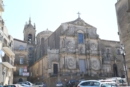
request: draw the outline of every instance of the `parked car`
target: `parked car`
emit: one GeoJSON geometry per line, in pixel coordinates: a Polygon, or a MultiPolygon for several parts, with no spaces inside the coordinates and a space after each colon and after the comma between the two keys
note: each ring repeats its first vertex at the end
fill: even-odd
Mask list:
{"type": "Polygon", "coordinates": [[[127,86],[127,83],[126,78],[121,78],[123,79],[118,80],[120,86],[127,86]]]}
{"type": "Polygon", "coordinates": [[[16,84],[19,84],[24,87],[30,87],[30,85],[28,85],[22,82],[20,82],[16,84]]]}
{"type": "Polygon", "coordinates": [[[118,87],[118,84],[116,82],[110,81],[100,81],[100,86],[98,87],[118,87]]]}
{"type": "Polygon", "coordinates": [[[99,87],[100,86],[100,82],[99,81],[91,80],[87,80],[85,81],[81,81],[78,85],[77,87],[92,87],[90,86],[94,87],[92,86],[96,87],[99,87]]]}
{"type": "Polygon", "coordinates": [[[126,78],[116,77],[112,77],[114,78],[108,78],[105,80],[111,80],[115,82],[120,86],[127,86],[126,78]]]}
{"type": "Polygon", "coordinates": [[[46,87],[46,84],[42,82],[36,82],[35,85],[39,87],[46,87]]]}
{"type": "Polygon", "coordinates": [[[77,87],[77,84],[80,82],[77,80],[72,80],[74,79],[70,80],[66,83],[66,87],[77,87]]]}
{"type": "Polygon", "coordinates": [[[18,84],[13,84],[11,85],[6,85],[2,87],[24,87],[18,84]]]}
{"type": "Polygon", "coordinates": [[[56,83],[56,87],[63,87],[63,85],[61,81],[57,81],[56,83]]]}
{"type": "Polygon", "coordinates": [[[101,81],[95,80],[87,80],[85,81],[81,81],[78,85],[77,87],[118,87],[117,83],[112,81],[104,80],[99,80],[101,81]]]}
{"type": "Polygon", "coordinates": [[[36,86],[32,83],[28,81],[24,81],[26,82],[18,82],[18,84],[20,84],[25,87],[34,87],[36,86]]]}

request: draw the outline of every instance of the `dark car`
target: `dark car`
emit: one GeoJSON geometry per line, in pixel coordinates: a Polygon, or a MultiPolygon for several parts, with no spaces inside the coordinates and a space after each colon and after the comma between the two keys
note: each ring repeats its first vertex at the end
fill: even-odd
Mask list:
{"type": "Polygon", "coordinates": [[[77,80],[70,80],[66,83],[66,87],[76,87],[79,81],[77,80]]]}
{"type": "Polygon", "coordinates": [[[36,82],[35,85],[39,87],[46,87],[46,84],[42,82],[36,82]]]}
{"type": "Polygon", "coordinates": [[[56,87],[63,87],[63,85],[61,81],[57,81],[56,83],[56,87]]]}

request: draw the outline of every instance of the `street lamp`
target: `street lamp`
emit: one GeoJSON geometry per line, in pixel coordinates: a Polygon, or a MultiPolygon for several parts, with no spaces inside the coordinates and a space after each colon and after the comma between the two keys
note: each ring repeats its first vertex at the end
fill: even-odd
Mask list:
{"type": "Polygon", "coordinates": [[[125,56],[124,46],[125,45],[121,44],[120,49],[120,53],[122,54],[124,61],[125,72],[128,85],[129,86],[128,76],[127,73],[126,63],[125,56]]]}

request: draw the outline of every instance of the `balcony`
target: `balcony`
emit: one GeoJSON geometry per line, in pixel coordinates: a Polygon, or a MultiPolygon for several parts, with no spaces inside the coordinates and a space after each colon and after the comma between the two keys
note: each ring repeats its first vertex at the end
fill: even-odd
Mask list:
{"type": "Polygon", "coordinates": [[[27,61],[23,61],[21,64],[20,61],[16,61],[15,60],[14,65],[28,65],[28,62],[27,61]]]}
{"type": "MultiPolygon", "coordinates": [[[[25,74],[20,75],[18,71],[17,71],[13,73],[13,76],[25,77],[28,77],[30,75],[23,75],[25,74]]],[[[23,71],[23,73],[24,73],[24,72],[23,71]]],[[[28,73],[28,72],[27,71],[27,73],[28,73]]]]}
{"type": "Polygon", "coordinates": [[[4,11],[4,7],[3,2],[4,1],[0,0],[0,11],[3,12],[4,11]]]}
{"type": "Polygon", "coordinates": [[[5,55],[2,60],[2,62],[7,62],[13,66],[14,64],[13,60],[10,59],[12,58],[10,58],[6,55],[5,55]]]}

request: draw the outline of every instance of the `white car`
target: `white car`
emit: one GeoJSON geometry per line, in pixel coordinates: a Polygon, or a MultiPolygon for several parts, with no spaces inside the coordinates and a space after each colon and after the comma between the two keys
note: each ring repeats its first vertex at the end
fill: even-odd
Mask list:
{"type": "Polygon", "coordinates": [[[108,78],[105,80],[111,80],[115,82],[120,86],[127,86],[127,83],[126,78],[116,77],[112,77],[114,78],[108,78]]]}
{"type": "Polygon", "coordinates": [[[77,87],[99,87],[100,86],[100,82],[96,80],[87,80],[85,81],[81,81],[78,85],[77,87]]]}
{"type": "Polygon", "coordinates": [[[103,81],[105,82],[100,82],[100,87],[118,87],[118,84],[116,82],[110,81],[103,81]]]}
{"type": "Polygon", "coordinates": [[[25,87],[34,87],[34,84],[30,83],[32,82],[26,81],[25,82],[21,82],[17,83],[20,84],[25,87]]]}
{"type": "Polygon", "coordinates": [[[107,81],[103,80],[102,81],[92,80],[88,80],[84,81],[81,81],[78,85],[77,87],[117,87],[117,86],[116,82],[111,81],[107,81]]]}
{"type": "Polygon", "coordinates": [[[31,87],[28,85],[23,83],[19,85],[22,85],[20,86],[27,87],[31,87]]]}

